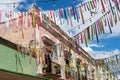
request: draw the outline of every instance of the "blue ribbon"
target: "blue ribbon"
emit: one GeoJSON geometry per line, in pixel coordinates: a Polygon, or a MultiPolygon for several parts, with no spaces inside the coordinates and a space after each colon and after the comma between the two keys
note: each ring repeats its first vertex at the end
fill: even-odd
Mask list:
{"type": "Polygon", "coordinates": [[[108,18],[107,20],[110,32],[111,34],[112,32],[110,25],[108,18]]]}

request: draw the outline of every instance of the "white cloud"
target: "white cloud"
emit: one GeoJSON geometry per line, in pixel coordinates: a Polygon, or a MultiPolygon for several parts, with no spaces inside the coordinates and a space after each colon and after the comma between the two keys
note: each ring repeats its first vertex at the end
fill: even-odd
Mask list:
{"type": "MultiPolygon", "coordinates": [[[[1,4],[4,3],[18,3],[22,1],[25,1],[23,0],[0,0],[0,4],[1,2],[0,6],[0,10],[8,11],[16,9],[12,6],[14,6],[14,4],[1,4]]],[[[15,4],[16,8],[19,4],[15,4]]]]}
{"type": "Polygon", "coordinates": [[[116,55],[120,54],[120,50],[116,49],[109,52],[110,51],[94,51],[92,48],[88,47],[83,47],[83,49],[89,53],[94,59],[98,59],[110,57],[116,55]]]}
{"type": "Polygon", "coordinates": [[[98,47],[96,48],[104,47],[104,45],[94,44],[89,44],[89,47],[98,47]]]}
{"type": "Polygon", "coordinates": [[[115,24],[113,28],[112,26],[112,31],[113,33],[106,36],[106,38],[119,37],[120,37],[120,23],[119,21],[116,25],[115,24]]]}

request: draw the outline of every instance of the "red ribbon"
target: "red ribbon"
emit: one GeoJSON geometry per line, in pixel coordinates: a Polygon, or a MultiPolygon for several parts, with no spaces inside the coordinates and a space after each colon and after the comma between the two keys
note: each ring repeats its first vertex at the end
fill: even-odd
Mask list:
{"type": "Polygon", "coordinates": [[[110,15],[109,18],[111,26],[112,28],[113,26],[113,21],[112,16],[109,12],[110,15]]]}
{"type": "Polygon", "coordinates": [[[105,13],[105,9],[104,4],[102,0],[100,0],[101,2],[102,8],[105,13]]]}
{"type": "Polygon", "coordinates": [[[50,10],[50,18],[54,17],[52,16],[53,12],[50,10]]]}
{"type": "Polygon", "coordinates": [[[32,19],[32,26],[34,29],[34,13],[35,12],[31,13],[32,19]]]}
{"type": "Polygon", "coordinates": [[[60,10],[60,16],[64,15],[63,14],[63,12],[61,8],[60,10]]]}
{"type": "Polygon", "coordinates": [[[84,3],[84,9],[86,12],[86,5],[84,3]]]}
{"type": "Polygon", "coordinates": [[[95,0],[92,1],[92,2],[94,6],[94,8],[96,8],[96,4],[95,0]]]}

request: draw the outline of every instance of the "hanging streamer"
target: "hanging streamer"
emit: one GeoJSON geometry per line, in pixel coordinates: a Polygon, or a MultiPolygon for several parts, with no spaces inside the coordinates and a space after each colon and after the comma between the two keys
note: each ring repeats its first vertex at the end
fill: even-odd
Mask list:
{"type": "Polygon", "coordinates": [[[120,13],[120,10],[119,5],[117,0],[112,0],[114,3],[116,8],[120,13]]]}
{"type": "Polygon", "coordinates": [[[60,25],[62,25],[61,17],[60,10],[59,8],[58,11],[59,17],[60,25]]]}
{"type": "Polygon", "coordinates": [[[85,23],[83,14],[81,6],[80,7],[80,12],[82,20],[83,25],[85,23]]]}
{"type": "Polygon", "coordinates": [[[96,8],[96,2],[97,1],[93,0],[92,1],[94,8],[96,8]]]}
{"type": "Polygon", "coordinates": [[[109,18],[111,26],[112,28],[113,26],[113,21],[111,13],[109,14],[109,18]]]}
{"type": "Polygon", "coordinates": [[[106,4],[106,0],[104,0],[105,5],[106,4]]]}
{"type": "Polygon", "coordinates": [[[31,22],[33,29],[35,27],[34,24],[34,12],[32,13],[30,13],[32,18],[32,24],[31,22]]]}
{"type": "Polygon", "coordinates": [[[102,8],[105,13],[105,9],[104,5],[103,0],[99,0],[101,1],[102,8]]]}
{"type": "Polygon", "coordinates": [[[50,10],[50,18],[53,18],[53,11],[50,10]]]}
{"type": "Polygon", "coordinates": [[[112,8],[111,0],[109,0],[109,4],[112,12],[112,15],[114,15],[113,6],[112,8]]]}
{"type": "Polygon", "coordinates": [[[56,24],[56,20],[55,13],[53,10],[53,16],[55,24],[56,24]]]}
{"type": "Polygon", "coordinates": [[[89,41],[90,39],[90,31],[88,26],[87,30],[87,34],[89,41]]]}
{"type": "Polygon", "coordinates": [[[68,26],[69,25],[68,14],[69,16],[68,9],[69,8],[65,8],[64,10],[64,14],[67,21],[68,26]]]}
{"type": "Polygon", "coordinates": [[[98,30],[98,33],[100,36],[101,32],[101,28],[99,22],[99,20],[96,21],[96,26],[98,30]]]}
{"type": "Polygon", "coordinates": [[[34,27],[36,27],[36,11],[34,11],[34,27]]]}
{"type": "Polygon", "coordinates": [[[111,27],[108,19],[107,18],[108,25],[110,32],[111,34],[112,32],[111,27]]]}
{"type": "Polygon", "coordinates": [[[71,11],[72,7],[71,7],[67,10],[69,10],[69,15],[70,19],[71,27],[73,27],[72,19],[71,18],[72,14],[71,11]]]}
{"type": "Polygon", "coordinates": [[[100,20],[102,28],[103,34],[105,34],[105,32],[103,22],[101,17],[100,20]]]}
{"type": "Polygon", "coordinates": [[[79,17],[80,19],[79,12],[79,7],[75,6],[74,5],[76,14],[77,22],[79,22],[79,17]]]}
{"type": "Polygon", "coordinates": [[[99,36],[102,32],[102,26],[99,18],[96,23],[96,27],[98,31],[99,36]]]}
{"type": "Polygon", "coordinates": [[[90,4],[86,3],[87,8],[88,12],[90,10],[88,5],[90,4]]]}
{"type": "Polygon", "coordinates": [[[72,11],[74,16],[74,20],[76,20],[76,17],[75,8],[76,7],[72,6],[72,11]]]}
{"type": "Polygon", "coordinates": [[[94,23],[94,27],[96,36],[97,42],[99,42],[97,30],[96,25],[96,23],[94,23]]]}
{"type": "Polygon", "coordinates": [[[36,11],[36,17],[38,28],[39,31],[40,29],[40,25],[41,21],[40,23],[39,11],[36,11]]]}
{"type": "MultiPolygon", "coordinates": [[[[46,26],[48,29],[49,25],[49,19],[50,18],[46,17],[46,26]]],[[[46,13],[49,15],[49,12],[46,13]]]]}
{"type": "Polygon", "coordinates": [[[117,22],[117,15],[114,7],[114,14],[115,12],[114,17],[114,21],[116,25],[117,22]]]}
{"type": "Polygon", "coordinates": [[[94,9],[92,1],[90,1],[91,10],[92,9],[94,9]]]}
{"type": "Polygon", "coordinates": [[[104,25],[107,26],[106,17],[106,16],[105,14],[102,18],[104,21],[104,25]]]}
{"type": "Polygon", "coordinates": [[[88,46],[88,42],[86,34],[86,29],[84,32],[84,38],[86,46],[87,48],[88,46]]]}
{"type": "Polygon", "coordinates": [[[83,4],[84,8],[85,12],[86,10],[86,4],[83,4]]]}

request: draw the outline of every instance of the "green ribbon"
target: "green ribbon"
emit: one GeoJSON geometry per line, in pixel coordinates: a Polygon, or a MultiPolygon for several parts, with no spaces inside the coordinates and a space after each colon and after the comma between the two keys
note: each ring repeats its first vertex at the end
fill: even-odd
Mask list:
{"type": "Polygon", "coordinates": [[[86,47],[88,47],[88,42],[85,30],[84,32],[84,36],[86,47]]]}
{"type": "Polygon", "coordinates": [[[100,22],[102,27],[103,34],[105,34],[104,26],[102,20],[102,18],[100,18],[100,22]]]}
{"type": "Polygon", "coordinates": [[[36,27],[36,12],[34,12],[34,27],[36,27]]]}

